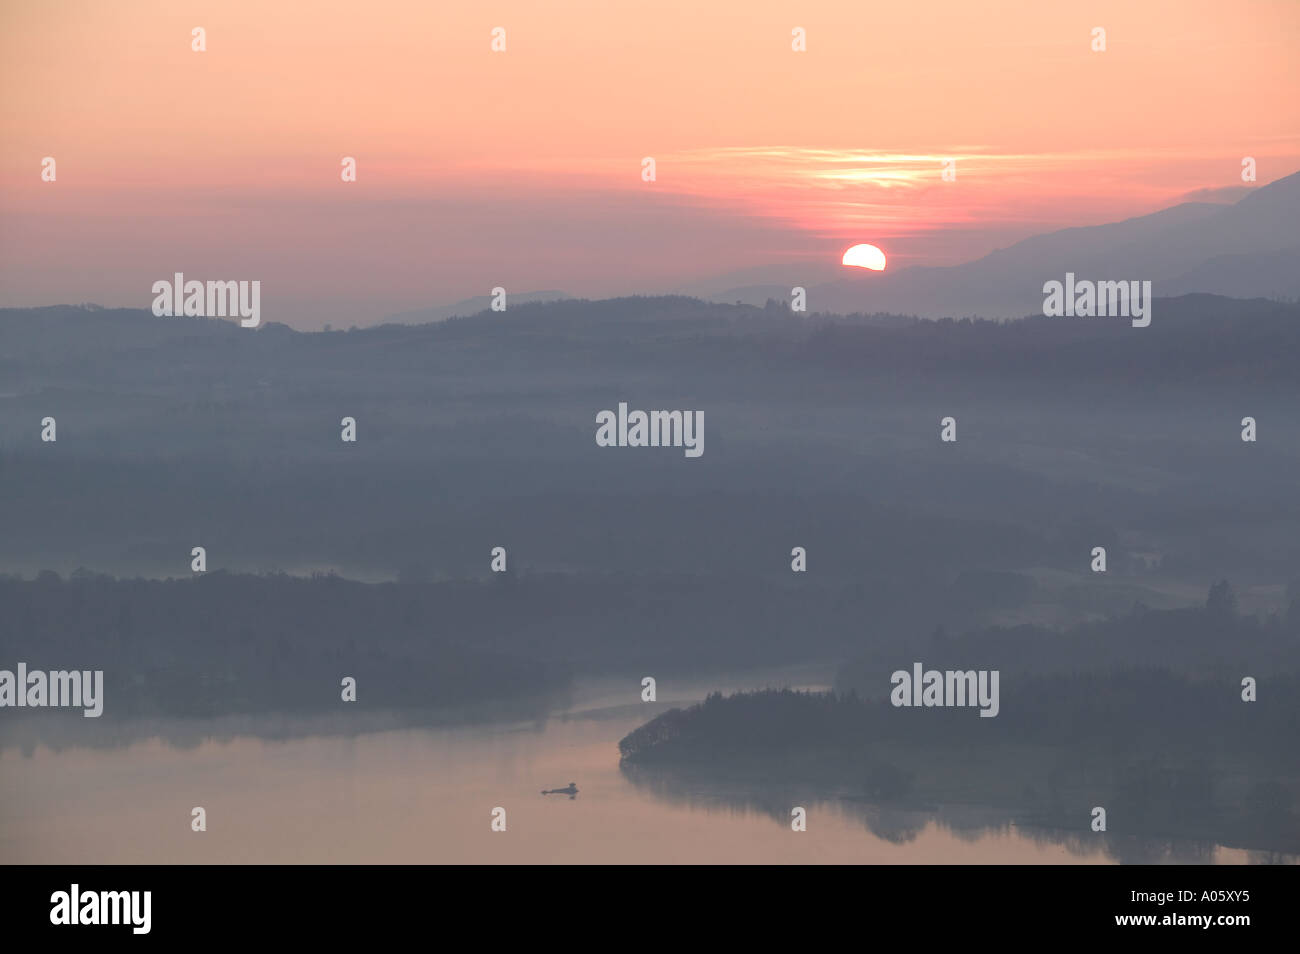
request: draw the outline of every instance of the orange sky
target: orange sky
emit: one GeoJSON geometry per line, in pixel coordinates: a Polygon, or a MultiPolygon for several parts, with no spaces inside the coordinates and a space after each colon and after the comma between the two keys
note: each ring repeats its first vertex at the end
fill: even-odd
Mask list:
{"type": "Polygon", "coordinates": [[[748,265],[833,262],[848,243],[869,240],[890,252],[891,266],[964,261],[1034,232],[1137,215],[1174,203],[1193,190],[1240,187],[1241,156],[1257,157],[1260,185],[1300,169],[1300,2],[1285,0],[808,2],[415,2],[66,0],[6,7],[0,15],[0,306],[85,300],[148,307],[152,281],[172,275],[263,280],[264,316],[298,325],[367,323],[386,314],[486,293],[494,285],[595,295],[663,290],[748,265]],[[358,182],[339,181],[341,157],[357,157],[358,182]],[[941,182],[939,159],[957,158],[958,181],[941,182]],[[656,157],[658,181],[641,182],[641,157],[656,157]],[[488,49],[493,26],[506,28],[506,53],[488,49]],[[807,53],[791,52],[791,28],[807,30],[807,53]],[[1094,26],[1107,29],[1107,52],[1089,49],[1094,26]],[[44,156],[57,159],[57,182],[40,181],[44,156]],[[192,53],[190,30],[206,29],[207,52],[192,53]]]}

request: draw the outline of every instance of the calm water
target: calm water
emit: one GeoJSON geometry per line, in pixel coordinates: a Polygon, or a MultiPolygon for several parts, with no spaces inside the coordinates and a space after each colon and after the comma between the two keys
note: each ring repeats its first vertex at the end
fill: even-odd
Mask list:
{"type": "MultiPolygon", "coordinates": [[[[787,818],[746,803],[743,793],[683,788],[657,794],[633,784],[619,771],[617,740],[664,706],[629,704],[627,687],[586,686],[571,710],[542,724],[403,729],[269,741],[252,731],[213,728],[218,737],[179,746],[153,738],[114,748],[7,748],[0,752],[0,861],[8,863],[234,863],[238,862],[515,863],[557,862],[678,863],[712,862],[1103,863],[1113,860],[1088,841],[1072,850],[1039,833],[1005,827],[989,832],[968,809],[937,822],[930,814],[888,812],[837,800],[808,803],[808,831],[792,833],[787,818]],[[506,808],[508,831],[492,833],[489,816],[496,805],[506,808]],[[191,807],[207,809],[207,832],[190,831],[191,807]],[[539,793],[572,781],[580,787],[577,799],[539,793]]],[[[708,689],[780,684],[771,679],[693,687],[668,703],[695,701],[708,689]]],[[[1248,853],[1218,848],[1196,855],[1201,861],[1246,862],[1248,853]]],[[[816,686],[806,672],[783,681],[791,686],[816,686]]],[[[161,735],[176,739],[177,724],[157,723],[161,735]]]]}

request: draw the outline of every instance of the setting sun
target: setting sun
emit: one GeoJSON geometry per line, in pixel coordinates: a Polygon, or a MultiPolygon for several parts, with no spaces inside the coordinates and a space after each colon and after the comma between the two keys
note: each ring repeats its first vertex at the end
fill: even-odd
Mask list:
{"type": "Polygon", "coordinates": [[[857,244],[848,249],[844,254],[842,260],[842,265],[864,268],[879,271],[885,270],[886,264],[886,255],[877,247],[870,244],[857,244]]]}

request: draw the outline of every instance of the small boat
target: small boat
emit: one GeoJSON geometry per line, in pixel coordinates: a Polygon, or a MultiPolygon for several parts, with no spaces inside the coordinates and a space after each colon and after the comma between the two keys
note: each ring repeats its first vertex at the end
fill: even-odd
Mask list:
{"type": "Polygon", "coordinates": [[[568,795],[571,799],[575,798],[578,791],[576,783],[570,782],[567,787],[548,790],[542,790],[541,795],[558,794],[568,795]]]}

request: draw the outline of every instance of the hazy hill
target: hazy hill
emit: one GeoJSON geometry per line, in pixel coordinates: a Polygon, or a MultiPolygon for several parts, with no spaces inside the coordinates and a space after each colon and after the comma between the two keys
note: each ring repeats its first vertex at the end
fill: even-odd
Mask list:
{"type": "Polygon", "coordinates": [[[63,307],[0,311],[0,572],[89,569],[120,575],[188,575],[191,546],[208,546],[210,568],[249,572],[333,570],[359,580],[487,578],[490,548],[507,546],[513,572],[693,580],[688,612],[712,621],[686,638],[710,640],[714,659],[754,636],[707,594],[725,592],[719,580],[831,587],[839,604],[812,645],[841,644],[849,606],[871,605],[871,626],[914,632],[1008,617],[1054,623],[1128,608],[1138,598],[1157,608],[1185,605],[1221,576],[1240,583],[1244,602],[1283,610],[1281,590],[1300,571],[1300,416],[1300,305],[1199,296],[1157,300],[1150,328],[1097,319],[1032,319],[1010,323],[793,315],[787,309],[715,305],[684,297],[554,301],[434,323],[317,333],[129,311],[63,307]],[[705,416],[705,454],[689,460],[676,448],[601,448],[594,441],[596,412],[622,403],[645,409],[699,409],[705,416]],[[1088,573],[1086,556],[1094,545],[1111,547],[1108,575],[1088,573]],[[809,576],[791,573],[790,549],[808,548],[809,576]],[[956,415],[960,441],[940,443],[939,420],[956,415]],[[1240,441],[1242,416],[1258,418],[1259,442],[1240,441]],[[45,416],[58,419],[58,443],[39,439],[45,416]],[[357,443],[339,440],[343,416],[357,420],[357,443]]]}
{"type": "MultiPolygon", "coordinates": [[[[1190,201],[1158,212],[1110,224],[1066,229],[1029,238],[970,263],[946,267],[915,267],[877,274],[842,269],[840,278],[809,287],[809,308],[839,313],[888,311],[932,317],[957,316],[1013,317],[1041,313],[1044,281],[1063,278],[1067,271],[1092,280],[1151,280],[1156,295],[1167,296],[1197,292],[1242,297],[1300,297],[1300,245],[1296,223],[1300,221],[1300,172],[1259,187],[1231,206],[1190,201]]],[[[710,296],[718,301],[760,303],[769,297],[787,300],[790,286],[766,283],[729,289],[710,296]]]]}
{"type": "MultiPolygon", "coordinates": [[[[473,297],[452,304],[398,313],[389,316],[383,321],[391,323],[418,324],[445,320],[452,317],[473,315],[490,309],[493,297],[484,295],[473,297]]],[[[565,292],[550,290],[507,294],[507,305],[520,305],[563,300],[570,297],[565,292]]]]}

